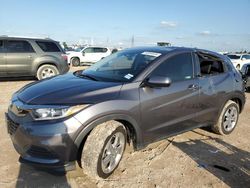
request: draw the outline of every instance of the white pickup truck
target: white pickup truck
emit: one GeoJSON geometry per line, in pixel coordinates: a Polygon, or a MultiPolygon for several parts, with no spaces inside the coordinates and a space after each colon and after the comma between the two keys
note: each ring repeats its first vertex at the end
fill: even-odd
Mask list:
{"type": "Polygon", "coordinates": [[[239,70],[241,70],[242,66],[247,63],[250,63],[250,54],[228,54],[227,56],[230,58],[234,66],[239,70]]]}
{"type": "Polygon", "coordinates": [[[82,64],[86,64],[87,65],[92,64],[107,56],[111,54],[111,50],[109,48],[105,47],[100,47],[92,46],[90,47],[86,47],[84,48],[80,51],[79,52],[75,51],[68,52],[66,53],[68,57],[68,64],[72,64],[72,66],[78,66],[82,64]]]}

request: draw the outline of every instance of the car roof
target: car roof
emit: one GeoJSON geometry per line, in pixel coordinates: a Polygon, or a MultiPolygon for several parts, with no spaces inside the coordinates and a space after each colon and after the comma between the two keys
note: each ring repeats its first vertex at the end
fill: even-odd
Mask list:
{"type": "Polygon", "coordinates": [[[215,52],[207,50],[196,48],[183,47],[173,46],[168,47],[164,46],[143,46],[141,47],[136,47],[126,49],[128,50],[133,50],[154,52],[158,53],[165,54],[172,52],[179,52],[183,51],[196,52],[204,53],[209,55],[213,55],[219,57],[224,58],[225,56],[215,52]]]}
{"type": "Polygon", "coordinates": [[[34,40],[45,41],[49,41],[52,42],[50,41],[58,42],[54,40],[49,38],[45,38],[33,37],[26,37],[12,36],[0,36],[0,40],[34,40]]]}

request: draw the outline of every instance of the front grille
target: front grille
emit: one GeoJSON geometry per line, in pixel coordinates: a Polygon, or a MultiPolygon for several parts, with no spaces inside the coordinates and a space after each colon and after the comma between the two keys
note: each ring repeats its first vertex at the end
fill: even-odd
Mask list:
{"type": "Polygon", "coordinates": [[[12,135],[14,134],[19,126],[20,125],[16,123],[9,118],[7,116],[7,129],[9,134],[12,135]]]}
{"type": "Polygon", "coordinates": [[[33,157],[43,158],[46,159],[55,159],[58,157],[53,153],[44,148],[37,146],[32,146],[28,149],[27,154],[33,157]]]}

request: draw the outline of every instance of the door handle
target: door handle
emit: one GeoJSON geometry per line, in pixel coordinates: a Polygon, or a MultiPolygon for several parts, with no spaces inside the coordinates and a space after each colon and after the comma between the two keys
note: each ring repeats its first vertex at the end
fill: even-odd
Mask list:
{"type": "Polygon", "coordinates": [[[31,55],[27,55],[29,56],[27,57],[31,59],[33,57],[31,55]]]}
{"type": "Polygon", "coordinates": [[[198,90],[199,88],[199,86],[195,84],[192,84],[188,86],[188,89],[193,90],[198,90]]]}

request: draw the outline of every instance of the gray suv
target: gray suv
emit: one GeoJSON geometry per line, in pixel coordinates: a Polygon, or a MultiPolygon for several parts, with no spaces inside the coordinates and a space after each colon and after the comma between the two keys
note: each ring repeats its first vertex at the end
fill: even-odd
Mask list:
{"type": "Polygon", "coordinates": [[[53,40],[49,39],[22,38],[12,37],[8,37],[0,36],[0,77],[9,77],[32,76],[36,76],[39,80],[60,74],[66,73],[69,69],[67,62],[67,57],[65,53],[60,46],[59,43],[53,40]]]}
{"type": "Polygon", "coordinates": [[[58,76],[35,83],[31,83],[20,90],[13,95],[6,117],[8,131],[16,150],[20,155],[20,161],[34,166],[59,170],[68,170],[73,169],[76,161],[91,176],[106,178],[116,169],[123,155],[127,143],[132,144],[135,150],[141,149],[152,142],[200,127],[209,126],[217,133],[224,135],[230,134],[236,127],[240,113],[243,109],[245,102],[244,85],[240,74],[233,66],[230,60],[226,57],[216,53],[204,50],[174,47],[141,47],[123,50],[101,60],[89,68],[85,70],[58,76]]]}

